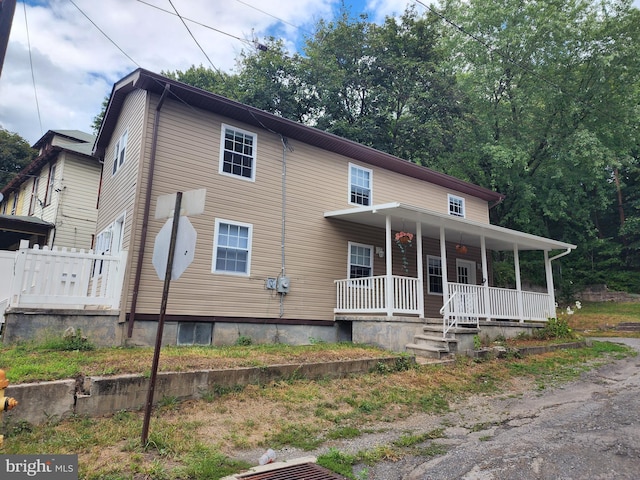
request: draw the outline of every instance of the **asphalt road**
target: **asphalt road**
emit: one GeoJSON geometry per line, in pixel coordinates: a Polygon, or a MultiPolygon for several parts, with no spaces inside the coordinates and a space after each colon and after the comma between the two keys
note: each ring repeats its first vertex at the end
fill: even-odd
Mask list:
{"type": "MultiPolygon", "coordinates": [[[[529,390],[520,397],[482,400],[464,412],[459,422],[445,431],[449,448],[447,453],[416,465],[417,457],[396,464],[395,473],[393,464],[382,465],[370,478],[390,480],[464,479],[469,480],[518,479],[590,480],[613,479],[640,479],[640,356],[617,361],[583,374],[578,380],[554,389],[541,391],[529,390]],[[485,429],[478,429],[478,425],[486,425],[485,429]]],[[[640,351],[640,339],[613,339],[631,346],[640,351]]]]}
{"type": "MultiPolygon", "coordinates": [[[[456,405],[445,415],[418,414],[393,423],[374,426],[371,433],[352,439],[343,439],[326,443],[316,451],[306,452],[293,448],[277,450],[278,460],[289,460],[307,455],[318,456],[333,448],[352,454],[391,444],[405,433],[418,434],[444,428],[443,436],[432,441],[446,447],[446,453],[430,457],[409,455],[397,460],[377,462],[374,466],[355,465],[354,472],[359,480],[569,480],[640,479],[640,355],[611,362],[584,373],[575,381],[551,388],[538,389],[535,384],[523,382],[499,395],[476,396],[456,405]]],[[[640,339],[600,339],[624,343],[640,351],[640,339]]],[[[245,452],[247,462],[255,461],[263,451],[245,452]]]]}

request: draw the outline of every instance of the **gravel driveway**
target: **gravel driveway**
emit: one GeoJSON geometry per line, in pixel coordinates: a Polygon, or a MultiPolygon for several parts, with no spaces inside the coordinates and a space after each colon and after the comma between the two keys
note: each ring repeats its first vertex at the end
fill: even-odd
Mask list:
{"type": "MultiPolygon", "coordinates": [[[[523,385],[519,392],[510,391],[498,396],[477,396],[443,416],[429,415],[414,415],[405,420],[381,426],[379,433],[364,435],[352,440],[338,440],[312,452],[304,452],[294,449],[284,449],[277,452],[279,461],[309,455],[320,455],[332,447],[349,454],[391,443],[407,432],[418,434],[446,426],[443,437],[433,441],[447,446],[447,453],[434,457],[407,456],[396,462],[381,462],[372,467],[360,465],[355,470],[359,478],[377,480],[442,480],[457,479],[476,480],[545,479],[562,480],[640,479],[640,356],[615,361],[585,373],[577,380],[557,387],[538,390],[531,384],[523,385]]],[[[624,343],[640,351],[640,339],[599,339],[624,343]]],[[[259,456],[259,452],[253,452],[246,460],[259,456]]]]}

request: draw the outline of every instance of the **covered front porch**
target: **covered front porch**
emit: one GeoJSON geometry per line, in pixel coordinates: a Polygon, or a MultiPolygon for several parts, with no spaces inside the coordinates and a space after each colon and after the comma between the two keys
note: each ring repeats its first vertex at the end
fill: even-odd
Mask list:
{"type": "Polygon", "coordinates": [[[425,299],[441,302],[439,312],[443,320],[443,334],[459,325],[479,325],[479,320],[544,321],[555,316],[555,298],[551,262],[569,253],[576,246],[565,243],[455,216],[441,214],[409,205],[394,202],[385,204],[326,212],[325,217],[381,228],[385,231],[385,247],[375,247],[377,254],[385,257],[385,274],[381,275],[335,280],[337,299],[334,311],[335,315],[377,315],[389,317],[410,315],[425,319],[425,299]],[[519,252],[528,250],[543,251],[546,291],[529,291],[522,288],[519,252]],[[513,253],[515,288],[500,288],[489,285],[489,251],[508,251],[513,253]],[[415,247],[406,251],[415,263],[415,276],[403,275],[394,274],[394,231],[415,231],[412,241],[415,247]],[[433,255],[425,269],[425,239],[436,239],[439,248],[438,257],[433,255]],[[469,261],[464,257],[468,248],[479,252],[479,262],[469,261]],[[425,271],[429,277],[439,264],[441,269],[440,277],[425,279],[425,271]],[[454,276],[446,268],[454,262],[454,276]],[[476,269],[482,277],[476,278],[476,269]]]}

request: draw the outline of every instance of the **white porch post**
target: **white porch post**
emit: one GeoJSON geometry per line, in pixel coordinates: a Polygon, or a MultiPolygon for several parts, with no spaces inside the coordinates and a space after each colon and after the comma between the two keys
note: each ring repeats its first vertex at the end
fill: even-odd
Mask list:
{"type": "Polygon", "coordinates": [[[385,293],[386,313],[389,317],[393,315],[394,299],[392,269],[392,258],[393,254],[392,250],[391,229],[391,216],[387,214],[386,219],[385,233],[386,231],[385,249],[386,253],[385,257],[386,265],[386,278],[385,293]]]}
{"type": "Polygon", "coordinates": [[[424,276],[423,271],[423,252],[422,233],[421,222],[417,221],[416,224],[417,250],[417,266],[418,288],[417,297],[418,295],[418,307],[420,318],[425,318],[424,293],[424,287],[423,280],[424,276]]]}
{"type": "Polygon", "coordinates": [[[450,307],[448,303],[449,298],[448,283],[448,277],[447,258],[446,254],[445,231],[444,226],[440,226],[440,251],[442,272],[443,294],[443,300],[447,305],[444,312],[445,317],[449,315],[450,307]]]}
{"type": "Polygon", "coordinates": [[[488,271],[487,259],[486,242],[485,235],[481,235],[481,251],[482,273],[483,297],[484,297],[485,315],[487,321],[491,321],[491,309],[489,292],[488,271]]]}
{"type": "Polygon", "coordinates": [[[517,300],[518,314],[520,323],[524,323],[524,307],[523,302],[521,281],[519,259],[518,245],[516,242],[514,245],[514,263],[516,284],[517,296],[517,300]]]}
{"type": "Polygon", "coordinates": [[[549,258],[548,251],[544,249],[544,259],[546,278],[547,287],[549,298],[549,310],[550,318],[556,318],[555,295],[551,261],[549,258]]]}

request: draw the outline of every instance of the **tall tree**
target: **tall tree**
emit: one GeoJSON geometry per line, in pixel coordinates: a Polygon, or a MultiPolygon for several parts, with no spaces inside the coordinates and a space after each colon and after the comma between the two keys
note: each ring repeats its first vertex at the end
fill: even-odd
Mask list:
{"type": "Polygon", "coordinates": [[[29,142],[16,133],[8,132],[6,129],[0,128],[0,190],[4,188],[13,177],[36,157],[37,151],[31,148],[29,142]]]}
{"type": "MultiPolygon", "coordinates": [[[[489,184],[507,195],[506,201],[492,211],[495,220],[503,225],[576,243],[581,249],[572,257],[586,278],[588,259],[594,272],[593,253],[609,234],[596,221],[609,216],[617,197],[611,173],[629,158],[630,149],[638,143],[637,119],[638,111],[637,80],[640,76],[638,56],[638,13],[627,0],[594,2],[582,0],[556,1],[478,0],[450,0],[445,3],[444,16],[460,28],[452,29],[449,45],[452,66],[472,103],[472,108],[481,126],[472,131],[476,135],[470,175],[489,180],[489,184]]],[[[604,264],[614,262],[616,248],[607,247],[608,255],[595,257],[604,264]]]]}

